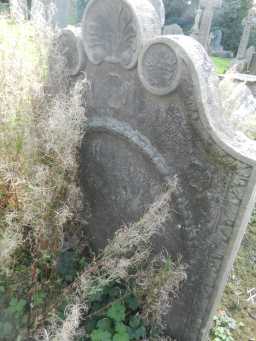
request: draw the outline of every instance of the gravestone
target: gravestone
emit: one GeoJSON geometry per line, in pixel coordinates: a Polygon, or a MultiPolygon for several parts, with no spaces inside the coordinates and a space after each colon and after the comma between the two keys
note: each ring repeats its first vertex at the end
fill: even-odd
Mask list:
{"type": "Polygon", "coordinates": [[[183,30],[180,26],[176,24],[171,24],[173,25],[168,25],[164,26],[163,34],[166,35],[172,34],[171,35],[175,34],[182,35],[184,34],[183,30]]]}
{"type": "Polygon", "coordinates": [[[246,70],[249,74],[250,72],[250,70],[254,54],[255,54],[256,50],[254,46],[250,46],[246,51],[245,57],[246,63],[246,70]]]}
{"type": "Polygon", "coordinates": [[[256,75],[256,53],[253,53],[251,60],[250,66],[249,69],[249,73],[253,75],[256,75]]]}
{"type": "Polygon", "coordinates": [[[182,260],[187,266],[187,278],[171,305],[168,316],[166,333],[182,341],[206,341],[211,322],[255,203],[256,188],[256,144],[241,134],[232,130],[224,118],[218,92],[218,80],[207,54],[200,44],[192,38],[182,35],[162,36],[159,16],[149,0],[91,0],[85,11],[82,24],[83,44],[88,59],[85,68],[88,85],[86,97],[88,128],[81,150],[81,185],[90,205],[92,215],[87,225],[95,251],[102,249],[120,226],[137,221],[157,198],[163,187],[175,177],[177,181],[177,191],[170,204],[172,219],[163,226],[163,231],[154,242],[156,252],[165,248],[174,259],[182,255],[182,260]]]}
{"type": "Polygon", "coordinates": [[[203,10],[200,21],[200,27],[198,36],[198,40],[207,50],[208,48],[209,36],[210,34],[213,17],[214,13],[214,9],[221,8],[222,4],[222,0],[200,0],[200,5],[203,9],[203,10]]]}
{"type": "Polygon", "coordinates": [[[250,37],[250,32],[251,34],[252,27],[256,25],[256,7],[253,7],[249,12],[243,23],[244,24],[244,28],[237,54],[237,57],[235,57],[239,60],[241,60],[245,58],[246,52],[248,45],[250,37]]]}
{"type": "Polygon", "coordinates": [[[199,8],[197,9],[195,17],[193,26],[191,30],[191,36],[196,39],[198,40],[200,28],[200,23],[202,14],[202,10],[199,5],[199,8]]]}
{"type": "Polygon", "coordinates": [[[224,49],[221,43],[222,39],[222,31],[220,30],[216,30],[216,31],[212,33],[212,38],[210,44],[209,50],[212,56],[215,56],[223,58],[233,58],[233,52],[224,50],[224,49]]]}
{"type": "Polygon", "coordinates": [[[223,50],[223,46],[221,45],[222,39],[222,37],[223,35],[221,30],[215,30],[217,31],[213,32],[213,38],[211,42],[211,49],[215,51],[218,51],[223,50]]]}

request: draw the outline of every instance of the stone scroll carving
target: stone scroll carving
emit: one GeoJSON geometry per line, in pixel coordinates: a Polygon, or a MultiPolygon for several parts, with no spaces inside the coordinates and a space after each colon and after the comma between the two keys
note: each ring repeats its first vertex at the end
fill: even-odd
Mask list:
{"type": "Polygon", "coordinates": [[[56,41],[56,49],[64,59],[65,66],[65,71],[69,76],[73,76],[77,75],[81,71],[85,69],[86,65],[87,59],[83,46],[81,28],[73,26],[69,26],[62,30],[58,37],[56,41]]]}
{"type": "Polygon", "coordinates": [[[88,227],[92,243],[97,251],[103,247],[121,225],[137,221],[155,200],[168,180],[176,176],[178,183],[177,193],[170,204],[173,213],[172,222],[163,226],[164,233],[156,242],[156,249],[165,248],[174,259],[182,255],[183,262],[187,264],[187,278],[171,307],[168,316],[166,333],[180,341],[206,341],[211,321],[248,222],[255,202],[256,164],[256,145],[242,134],[232,130],[223,117],[218,92],[218,81],[211,62],[203,47],[192,38],[180,35],[161,36],[161,24],[156,11],[149,0],[91,0],[85,13],[82,25],[84,47],[88,57],[86,72],[89,85],[86,97],[88,121],[88,130],[81,149],[81,185],[88,197],[91,210],[91,216],[88,227]]]}

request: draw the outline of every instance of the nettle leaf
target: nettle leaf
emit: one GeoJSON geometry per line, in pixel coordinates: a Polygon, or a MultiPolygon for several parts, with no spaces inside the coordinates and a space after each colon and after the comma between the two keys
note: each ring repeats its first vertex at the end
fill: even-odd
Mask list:
{"type": "Polygon", "coordinates": [[[107,312],[107,316],[117,322],[120,322],[125,320],[125,306],[123,304],[119,303],[115,303],[110,307],[107,312]]]}
{"type": "Polygon", "coordinates": [[[111,332],[112,330],[112,322],[111,320],[107,318],[104,318],[100,320],[97,323],[97,328],[102,330],[111,332]]]}
{"type": "Polygon", "coordinates": [[[141,338],[145,338],[146,336],[146,330],[144,326],[140,326],[139,328],[135,329],[134,329],[130,327],[128,327],[128,332],[131,339],[136,340],[140,340],[141,338]]]}
{"type": "Polygon", "coordinates": [[[96,329],[92,332],[91,337],[91,341],[112,341],[112,336],[110,332],[102,330],[103,329],[96,329]]]}
{"type": "Polygon", "coordinates": [[[131,310],[135,311],[139,308],[139,304],[138,300],[134,295],[130,295],[130,297],[129,295],[126,301],[128,306],[131,310]]]}
{"type": "Polygon", "coordinates": [[[128,333],[124,333],[126,334],[115,334],[113,338],[113,341],[129,341],[130,339],[128,333]]]}
{"type": "Polygon", "coordinates": [[[136,328],[140,327],[140,326],[142,322],[140,316],[136,315],[134,315],[130,318],[129,322],[129,326],[132,328],[136,329],[136,328]]]}
{"type": "Polygon", "coordinates": [[[115,331],[119,334],[126,334],[128,333],[128,329],[127,326],[126,326],[122,323],[117,323],[115,326],[115,331]]]}

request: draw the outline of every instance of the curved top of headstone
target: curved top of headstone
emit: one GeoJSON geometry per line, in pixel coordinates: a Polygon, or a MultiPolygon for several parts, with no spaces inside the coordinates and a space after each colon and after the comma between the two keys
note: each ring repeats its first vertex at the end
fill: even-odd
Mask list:
{"type": "Polygon", "coordinates": [[[161,26],[163,27],[165,23],[165,8],[162,0],[150,0],[150,1],[156,10],[160,18],[161,26]]]}
{"type": "Polygon", "coordinates": [[[94,64],[99,64],[103,62],[116,63],[121,64],[124,68],[129,69],[133,68],[137,62],[139,52],[145,42],[157,35],[161,35],[161,26],[159,17],[155,9],[149,0],[91,0],[87,6],[83,17],[82,26],[82,30],[85,50],[90,61],[94,64]]]}
{"type": "Polygon", "coordinates": [[[169,35],[155,38],[146,44],[140,56],[139,63],[139,75],[142,82],[149,92],[159,95],[166,95],[176,89],[179,85],[181,77],[182,64],[186,64],[193,83],[194,99],[197,104],[201,121],[208,133],[219,146],[229,154],[240,161],[256,166],[256,142],[251,140],[240,132],[234,131],[223,115],[222,105],[219,97],[217,93],[218,85],[218,79],[214,71],[214,68],[202,46],[191,37],[179,35],[169,35]],[[166,53],[164,58],[158,58],[162,53],[166,53]],[[161,72],[162,68],[166,71],[161,72]]]}

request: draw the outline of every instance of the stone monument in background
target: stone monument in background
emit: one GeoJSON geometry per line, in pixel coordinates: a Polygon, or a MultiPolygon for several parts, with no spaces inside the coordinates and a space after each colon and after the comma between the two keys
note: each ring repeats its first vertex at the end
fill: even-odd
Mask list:
{"type": "Polygon", "coordinates": [[[173,25],[168,25],[164,26],[163,33],[165,35],[171,34],[171,35],[175,34],[182,35],[184,34],[183,29],[177,24],[171,24],[173,25]]]}
{"type": "Polygon", "coordinates": [[[224,58],[233,58],[233,52],[224,50],[224,49],[221,43],[222,41],[222,37],[223,35],[221,30],[217,30],[213,32],[212,33],[212,38],[209,45],[209,51],[211,55],[224,58]]]}
{"type": "Polygon", "coordinates": [[[221,8],[222,4],[222,0],[200,0],[200,7],[202,8],[202,12],[200,20],[200,25],[198,35],[198,41],[203,45],[205,49],[208,49],[209,38],[211,29],[214,12],[215,9],[220,8],[221,8]]]}
{"type": "Polygon", "coordinates": [[[238,59],[236,60],[242,60],[245,58],[246,52],[248,45],[250,37],[250,32],[251,34],[252,27],[256,25],[256,6],[254,6],[249,12],[243,23],[244,27],[243,33],[241,39],[237,54],[236,58],[238,59]]]}
{"type": "Polygon", "coordinates": [[[238,250],[255,203],[256,189],[256,143],[231,128],[224,118],[218,91],[218,79],[214,72],[214,68],[204,48],[195,39],[182,35],[161,35],[161,23],[158,13],[149,0],[91,0],[85,11],[82,24],[82,42],[86,56],[85,63],[81,68],[80,48],[63,48],[72,68],[72,79],[86,71],[88,86],[85,100],[87,106],[88,128],[81,150],[81,186],[90,203],[91,213],[88,228],[92,244],[96,251],[101,250],[119,227],[139,220],[169,182],[175,178],[177,182],[177,191],[170,203],[172,218],[163,225],[158,239],[152,243],[156,254],[164,248],[175,260],[182,255],[182,262],[186,264],[187,278],[171,305],[168,313],[166,334],[180,341],[206,341],[213,316],[222,294],[230,270],[238,250]]]}

